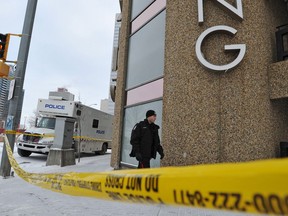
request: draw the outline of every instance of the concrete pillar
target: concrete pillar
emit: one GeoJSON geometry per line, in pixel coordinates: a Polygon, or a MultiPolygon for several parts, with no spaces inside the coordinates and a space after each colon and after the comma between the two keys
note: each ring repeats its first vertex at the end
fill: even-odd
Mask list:
{"type": "Polygon", "coordinates": [[[46,166],[53,165],[67,166],[68,165],[75,165],[75,150],[71,148],[72,146],[73,139],[74,125],[75,119],[62,117],[57,117],[56,119],[55,132],[55,136],[54,141],[53,148],[50,149],[46,164],[46,166]]]}
{"type": "MultiPolygon", "coordinates": [[[[287,101],[284,97],[278,100],[273,100],[270,96],[271,87],[269,67],[276,61],[275,31],[277,26],[287,23],[287,12],[284,1],[261,0],[255,1],[241,1],[243,6],[243,21],[235,19],[215,1],[204,1],[204,21],[203,25],[198,25],[198,1],[185,0],[181,1],[168,0],[167,5],[165,61],[162,136],[163,144],[166,154],[161,166],[227,162],[237,162],[279,157],[279,141],[288,138],[288,122],[287,101]],[[195,44],[199,36],[207,29],[219,25],[226,25],[234,28],[238,31],[234,37],[220,32],[209,37],[202,46],[202,51],[208,61],[220,65],[229,63],[237,57],[237,52],[226,54],[224,50],[224,45],[233,44],[246,44],[247,49],[243,60],[236,68],[226,71],[209,71],[198,62],[195,50],[195,44]]],[[[278,76],[280,80],[286,80],[287,72],[281,72],[282,78],[278,76]]],[[[236,1],[226,1],[234,7],[236,1]]]]}

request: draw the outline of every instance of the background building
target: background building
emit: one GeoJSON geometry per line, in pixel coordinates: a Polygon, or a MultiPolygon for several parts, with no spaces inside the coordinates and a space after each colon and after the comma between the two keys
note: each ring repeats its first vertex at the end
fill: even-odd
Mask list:
{"type": "MultiPolygon", "coordinates": [[[[8,79],[1,78],[0,81],[0,128],[3,127],[3,122],[5,122],[8,114],[9,104],[8,97],[10,85],[10,80],[8,79]]],[[[13,72],[13,67],[10,67],[9,75],[10,77],[14,75],[13,72]]]]}
{"type": "MultiPolygon", "coordinates": [[[[112,62],[110,78],[110,86],[116,86],[117,74],[117,62],[119,46],[119,33],[121,25],[121,14],[119,13],[117,13],[115,17],[114,35],[113,40],[113,51],[112,62]]],[[[108,113],[114,115],[115,104],[116,103],[112,100],[111,95],[109,91],[108,108],[108,113]]]]}
{"type": "Polygon", "coordinates": [[[104,112],[109,113],[109,106],[108,108],[109,104],[109,99],[102,99],[100,105],[100,110],[104,112]]]}
{"type": "MultiPolygon", "coordinates": [[[[157,113],[157,123],[161,128],[161,139],[165,152],[165,158],[161,162],[161,166],[201,164],[205,163],[236,162],[280,157],[279,143],[284,140],[288,140],[288,61],[280,61],[277,54],[279,51],[285,58],[288,31],[279,38],[283,45],[283,50],[279,49],[275,34],[277,27],[287,23],[288,14],[286,4],[284,0],[272,1],[261,0],[257,1],[218,1],[172,1],[160,0],[152,1],[122,0],[122,18],[117,83],[113,146],[111,165],[116,168],[123,166],[133,166],[137,164],[136,159],[128,157],[131,147],[129,143],[131,130],[135,123],[145,118],[146,109],[154,109],[157,113]],[[224,53],[224,46],[232,44],[234,49],[224,53]]],[[[153,166],[160,166],[159,157],[153,162],[153,166]]]]}

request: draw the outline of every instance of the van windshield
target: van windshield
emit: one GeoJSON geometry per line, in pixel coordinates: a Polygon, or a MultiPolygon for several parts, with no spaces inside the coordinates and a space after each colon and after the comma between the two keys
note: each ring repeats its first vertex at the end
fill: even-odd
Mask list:
{"type": "Polygon", "coordinates": [[[55,129],[55,118],[43,117],[42,117],[39,122],[38,122],[36,127],[41,128],[55,129]]]}

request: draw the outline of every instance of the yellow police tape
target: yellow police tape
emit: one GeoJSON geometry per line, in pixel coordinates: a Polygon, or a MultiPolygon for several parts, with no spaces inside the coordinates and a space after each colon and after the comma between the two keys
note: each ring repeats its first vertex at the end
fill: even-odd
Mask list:
{"type": "Polygon", "coordinates": [[[7,134],[18,135],[23,135],[28,136],[39,137],[43,138],[44,137],[54,137],[54,134],[44,134],[46,135],[42,134],[34,134],[22,132],[11,130],[6,130],[3,134],[3,135],[7,134]]]}
{"type": "Polygon", "coordinates": [[[26,181],[32,184],[54,191],[77,196],[84,196],[112,200],[140,203],[154,204],[177,205],[189,207],[198,207],[243,212],[279,215],[288,215],[288,159],[280,159],[245,163],[231,164],[202,165],[183,167],[170,167],[153,169],[125,170],[97,173],[64,173],[44,174],[28,173],[21,169],[14,158],[6,136],[5,137],[5,143],[11,165],[17,174],[26,181]]]}
{"type": "MultiPolygon", "coordinates": [[[[34,134],[22,132],[18,132],[14,130],[6,130],[4,134],[3,132],[3,135],[9,134],[20,135],[30,136],[43,138],[46,137],[55,137],[55,135],[53,134],[34,134]]],[[[88,141],[105,142],[111,142],[112,140],[107,139],[91,138],[93,137],[84,136],[80,136],[76,135],[78,136],[73,136],[73,139],[75,139],[83,141],[84,139],[84,141],[88,141]]]]}

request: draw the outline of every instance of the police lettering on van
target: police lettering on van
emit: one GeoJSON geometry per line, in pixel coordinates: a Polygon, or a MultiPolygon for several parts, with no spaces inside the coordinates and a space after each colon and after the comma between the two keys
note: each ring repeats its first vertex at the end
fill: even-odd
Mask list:
{"type": "Polygon", "coordinates": [[[65,108],[65,106],[63,105],[59,105],[49,104],[45,104],[45,108],[57,109],[61,109],[64,110],[65,108]]]}

